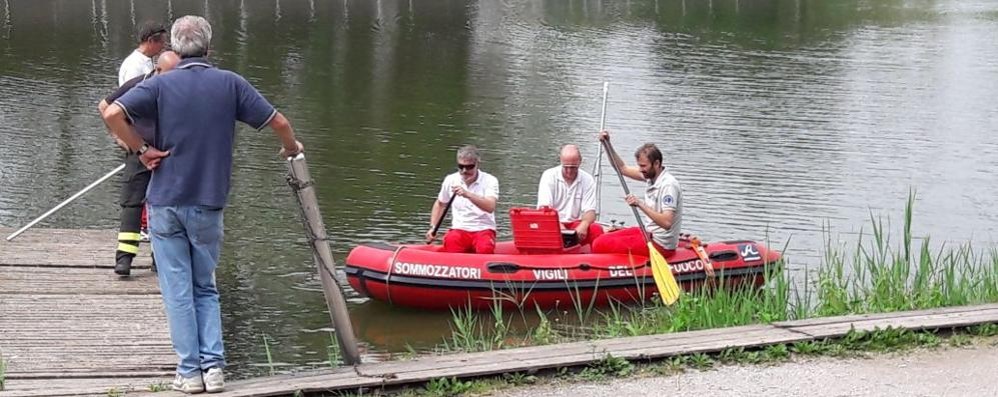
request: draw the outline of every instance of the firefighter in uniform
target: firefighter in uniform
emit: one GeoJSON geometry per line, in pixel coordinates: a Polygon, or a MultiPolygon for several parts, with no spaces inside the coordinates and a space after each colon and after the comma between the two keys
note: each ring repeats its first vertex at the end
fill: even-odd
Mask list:
{"type": "MultiPolygon", "coordinates": [[[[114,272],[122,277],[130,275],[132,261],[138,253],[140,241],[145,240],[141,232],[146,230],[145,195],[152,173],[139,160],[139,153],[126,151],[124,177],[119,203],[122,209],[119,229],[114,272]]],[[[157,74],[164,73],[174,68],[180,59],[175,52],[166,51],[159,56],[155,69],[147,74],[130,79],[98,105],[101,114],[107,106],[139,83],[157,74]]],[[[132,127],[148,142],[155,142],[155,120],[136,119],[132,127]]],[[[155,256],[153,256],[152,271],[156,272],[155,256]]]]}

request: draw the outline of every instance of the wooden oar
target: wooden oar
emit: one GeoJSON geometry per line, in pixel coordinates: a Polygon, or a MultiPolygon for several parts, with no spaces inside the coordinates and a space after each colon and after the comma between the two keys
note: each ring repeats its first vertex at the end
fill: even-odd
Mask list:
{"type": "Polygon", "coordinates": [[[714,268],[700,240],[698,236],[691,236],[689,241],[691,247],[697,255],[704,265],[704,269],[707,277],[711,279],[715,276],[714,268]]]}
{"type": "MultiPolygon", "coordinates": [[[[663,300],[666,305],[671,305],[677,300],[680,294],[680,288],[675,278],[667,261],[655,247],[643,222],[636,206],[630,206],[646,242],[649,253],[649,258],[653,274],[658,291],[663,300]]],[[[626,195],[631,194],[621,171],[613,160],[612,156],[613,150],[609,140],[601,140],[609,161],[613,167],[620,181],[622,187],[626,195]]]]}

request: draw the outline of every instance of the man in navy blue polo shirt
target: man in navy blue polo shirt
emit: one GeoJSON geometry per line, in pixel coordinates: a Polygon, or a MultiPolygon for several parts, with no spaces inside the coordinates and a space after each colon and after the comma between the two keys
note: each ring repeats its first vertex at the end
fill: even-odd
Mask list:
{"type": "Polygon", "coordinates": [[[205,60],[212,34],[211,27],[203,17],[186,15],[175,21],[171,30],[171,46],[183,59],[173,72],[139,84],[109,106],[103,116],[113,133],[132,150],[140,154],[140,160],[153,172],[147,197],[151,237],[159,269],[159,283],[166,309],[173,346],[180,359],[172,388],[188,393],[223,391],[224,385],[222,369],[225,365],[218,291],[216,287],[214,273],[218,262],[223,233],[223,212],[229,190],[233,161],[234,125],[237,120],[259,129],[269,126],[282,142],[281,157],[292,156],[302,151],[288,120],[239,74],[215,68],[205,60]],[[126,118],[156,119],[158,132],[152,145],[146,143],[127,126],[126,118]]]}

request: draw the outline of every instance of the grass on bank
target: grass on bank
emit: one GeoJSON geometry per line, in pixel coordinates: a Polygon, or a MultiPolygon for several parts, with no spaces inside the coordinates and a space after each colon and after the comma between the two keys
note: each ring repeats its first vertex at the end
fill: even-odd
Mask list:
{"type": "Polygon", "coordinates": [[[929,237],[924,238],[919,248],[914,246],[911,228],[914,197],[910,195],[905,210],[902,237],[896,249],[882,220],[872,220],[872,233],[867,244],[861,244],[847,256],[844,250],[837,250],[828,243],[824,262],[819,275],[817,307],[812,316],[828,316],[857,313],[885,312],[955,306],[998,301],[998,251],[994,248],[984,252],[977,251],[968,243],[953,247],[943,246],[933,251],[929,237]]]}
{"type": "Polygon", "coordinates": [[[0,391],[3,391],[5,389],[6,371],[6,362],[4,358],[3,357],[2,351],[0,351],[0,391]]]}
{"type": "Polygon", "coordinates": [[[815,277],[806,272],[802,283],[794,283],[782,263],[767,272],[766,287],[761,289],[748,285],[735,288],[702,289],[685,293],[671,308],[655,303],[635,305],[616,304],[597,310],[578,299],[573,299],[577,324],[556,326],[560,318],[551,319],[552,313],[536,308],[536,326],[512,328],[516,316],[525,317],[526,308],[506,314],[498,304],[486,315],[466,309],[452,311],[452,335],[441,344],[439,351],[483,351],[527,345],[540,345],[578,340],[657,334],[830,316],[910,310],[998,302],[998,249],[976,252],[970,243],[933,248],[930,238],[925,237],[918,246],[912,232],[913,193],[906,202],[900,241],[894,241],[884,221],[871,215],[869,234],[862,231],[853,249],[835,245],[827,232],[824,257],[815,277]]]}

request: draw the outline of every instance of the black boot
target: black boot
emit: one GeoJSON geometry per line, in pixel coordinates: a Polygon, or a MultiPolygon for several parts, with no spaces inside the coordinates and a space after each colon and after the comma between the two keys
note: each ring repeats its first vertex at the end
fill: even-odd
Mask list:
{"type": "Polygon", "coordinates": [[[131,264],[135,254],[121,253],[119,251],[119,255],[117,255],[116,262],[114,269],[115,273],[121,276],[130,276],[131,264]]]}
{"type": "Polygon", "coordinates": [[[151,256],[151,271],[154,273],[158,273],[156,263],[155,255],[153,253],[151,256]]]}

